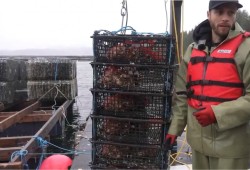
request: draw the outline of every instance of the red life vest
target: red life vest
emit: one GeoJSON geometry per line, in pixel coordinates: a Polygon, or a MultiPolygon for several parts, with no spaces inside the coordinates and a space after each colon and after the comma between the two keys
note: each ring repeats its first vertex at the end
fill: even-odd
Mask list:
{"type": "Polygon", "coordinates": [[[205,53],[205,52],[194,48],[192,51],[190,61],[188,64],[187,75],[187,88],[188,104],[193,107],[197,109],[202,106],[212,105],[216,105],[223,102],[234,100],[238,98],[243,95],[243,90],[244,86],[238,74],[238,73],[234,58],[236,52],[240,44],[241,44],[245,37],[250,35],[248,32],[244,34],[241,34],[217,47],[210,55],[205,53]]]}

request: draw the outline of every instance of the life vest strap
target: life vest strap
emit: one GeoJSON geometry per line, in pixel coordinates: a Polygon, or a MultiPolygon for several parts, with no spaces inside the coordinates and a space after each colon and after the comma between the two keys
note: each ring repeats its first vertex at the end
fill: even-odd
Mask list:
{"type": "Polygon", "coordinates": [[[195,57],[192,57],[190,60],[190,61],[192,64],[196,64],[202,62],[215,62],[226,63],[230,63],[234,64],[235,62],[233,58],[219,58],[208,56],[206,57],[199,56],[195,57]]]}
{"type": "Polygon", "coordinates": [[[185,91],[179,91],[175,93],[178,95],[186,95],[187,97],[187,92],[185,91]]]}
{"type": "Polygon", "coordinates": [[[212,85],[223,86],[228,87],[243,88],[244,86],[244,84],[242,83],[225,82],[220,81],[206,80],[197,80],[195,81],[191,81],[187,83],[186,87],[189,88],[192,86],[197,85],[212,85]]]}
{"type": "Polygon", "coordinates": [[[188,98],[192,98],[200,101],[204,101],[217,102],[224,102],[231,101],[236,99],[238,98],[223,98],[213,97],[201,95],[188,95],[188,98]]]}

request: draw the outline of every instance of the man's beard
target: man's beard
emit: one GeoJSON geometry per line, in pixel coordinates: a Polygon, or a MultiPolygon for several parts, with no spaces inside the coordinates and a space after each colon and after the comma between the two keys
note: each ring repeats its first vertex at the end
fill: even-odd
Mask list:
{"type": "Polygon", "coordinates": [[[230,27],[227,32],[223,32],[219,31],[219,28],[217,27],[212,23],[210,24],[213,31],[219,38],[220,36],[220,42],[222,42],[227,36],[230,30],[230,27]]]}

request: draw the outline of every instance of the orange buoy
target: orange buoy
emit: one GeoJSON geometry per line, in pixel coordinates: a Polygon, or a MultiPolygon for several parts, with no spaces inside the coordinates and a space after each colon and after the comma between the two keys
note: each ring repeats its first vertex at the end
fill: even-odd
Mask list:
{"type": "Polygon", "coordinates": [[[55,154],[55,155],[50,156],[45,159],[42,163],[40,167],[40,170],[48,170],[57,169],[64,170],[68,170],[69,168],[72,164],[72,160],[67,156],[59,154],[55,154]]]}

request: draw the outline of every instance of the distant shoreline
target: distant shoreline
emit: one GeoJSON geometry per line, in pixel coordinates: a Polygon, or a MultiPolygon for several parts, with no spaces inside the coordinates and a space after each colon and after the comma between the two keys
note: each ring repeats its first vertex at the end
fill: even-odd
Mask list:
{"type": "Polygon", "coordinates": [[[69,59],[73,60],[88,61],[92,61],[94,57],[95,56],[88,55],[84,56],[86,55],[80,56],[61,56],[63,55],[58,56],[54,55],[53,56],[48,55],[44,56],[34,55],[17,56],[5,55],[0,55],[0,59],[3,58],[14,59],[25,60],[38,58],[42,58],[57,59],[69,59]]]}

